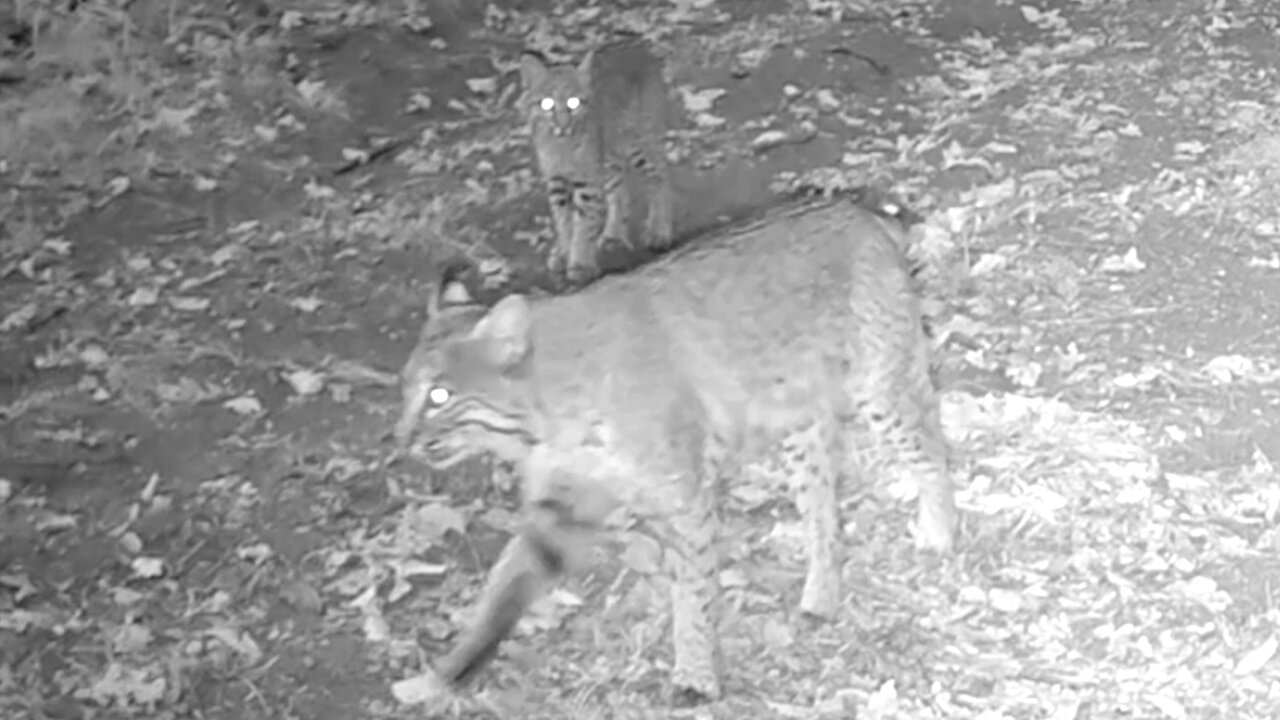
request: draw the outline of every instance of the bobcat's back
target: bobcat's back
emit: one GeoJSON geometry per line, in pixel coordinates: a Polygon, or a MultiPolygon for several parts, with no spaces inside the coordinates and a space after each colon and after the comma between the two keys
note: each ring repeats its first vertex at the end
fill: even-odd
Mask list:
{"type": "Polygon", "coordinates": [[[877,374],[873,363],[891,363],[900,378],[888,392],[901,391],[928,365],[918,305],[908,271],[893,240],[901,228],[852,205],[840,204],[815,212],[807,202],[771,214],[762,222],[733,230],[678,251],[627,276],[604,279],[584,292],[535,306],[534,319],[542,388],[549,406],[579,407],[588,377],[605,387],[604,402],[592,397],[601,421],[618,426],[618,443],[648,444],[681,392],[696,395],[705,422],[723,426],[731,436],[740,430],[762,432],[790,426],[816,406],[838,413],[851,412],[845,389],[848,373],[877,374]]]}

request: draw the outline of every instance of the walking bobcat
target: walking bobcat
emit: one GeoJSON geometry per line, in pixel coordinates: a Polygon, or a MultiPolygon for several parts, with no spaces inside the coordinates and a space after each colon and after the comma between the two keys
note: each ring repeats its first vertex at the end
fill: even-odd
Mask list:
{"type": "Polygon", "coordinates": [[[832,616],[841,605],[837,477],[877,472],[886,458],[913,473],[920,490],[915,542],[922,548],[950,550],[957,521],[919,305],[900,247],[901,226],[843,200],[790,205],[753,224],[726,230],[631,273],[604,279],[576,294],[540,299],[509,295],[488,310],[462,301],[452,283],[439,288],[418,345],[403,372],[405,406],[395,432],[400,441],[435,468],[447,468],[470,456],[490,452],[515,463],[523,480],[527,519],[493,568],[473,625],[436,670],[441,679],[456,686],[475,673],[546,585],[575,565],[572,555],[612,510],[624,505],[664,547],[666,571],[673,576],[674,687],[688,702],[719,697],[717,511],[719,482],[734,480],[740,460],[768,454],[782,462],[806,530],[807,570],[799,607],[814,616],[832,616]]]}
{"type": "Polygon", "coordinates": [[[526,53],[521,58],[522,104],[526,109],[538,166],[546,182],[556,241],[549,261],[553,272],[564,271],[571,282],[582,284],[600,275],[596,256],[602,243],[614,241],[655,250],[665,250],[672,244],[674,201],[669,181],[665,151],[666,90],[661,63],[642,38],[630,38],[590,51],[578,66],[548,64],[536,54],[526,53]],[[636,208],[645,208],[642,224],[636,208]]]}

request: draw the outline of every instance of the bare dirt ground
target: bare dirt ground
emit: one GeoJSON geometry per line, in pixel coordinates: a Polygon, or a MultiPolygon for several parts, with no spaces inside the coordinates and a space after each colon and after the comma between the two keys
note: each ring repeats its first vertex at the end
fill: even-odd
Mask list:
{"type": "Polygon", "coordinates": [[[0,2],[0,699],[3,718],[628,718],[1280,718],[1277,621],[1280,292],[1280,12],[1265,0],[880,0],[637,0],[630,2],[130,2],[0,2]],[[773,189],[800,181],[828,188],[872,184],[906,199],[921,216],[916,249],[925,260],[966,517],[962,552],[934,566],[907,553],[902,504],[874,493],[851,493],[847,615],[824,627],[793,616],[800,575],[792,513],[759,471],[732,495],[725,642],[730,668],[725,702],[682,712],[665,709],[667,612],[640,553],[622,543],[539,609],[476,689],[447,703],[412,704],[400,689],[446,648],[511,522],[514,504],[483,468],[441,479],[411,466],[380,470],[397,394],[393,381],[421,321],[421,278],[446,251],[476,260],[476,285],[496,293],[554,287],[540,271],[549,229],[514,100],[516,53],[524,43],[576,52],[614,28],[646,32],[668,57],[681,229],[686,236],[769,202],[773,189]]]}

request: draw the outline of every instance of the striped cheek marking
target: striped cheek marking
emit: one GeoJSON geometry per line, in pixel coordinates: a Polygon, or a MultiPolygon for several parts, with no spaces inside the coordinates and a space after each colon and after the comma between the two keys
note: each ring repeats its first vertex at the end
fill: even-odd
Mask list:
{"type": "Polygon", "coordinates": [[[522,414],[504,412],[478,397],[457,397],[448,405],[440,409],[429,421],[429,437],[423,445],[424,454],[431,465],[438,469],[445,469],[469,457],[489,451],[508,456],[513,447],[529,447],[537,441],[524,425],[522,414]]]}

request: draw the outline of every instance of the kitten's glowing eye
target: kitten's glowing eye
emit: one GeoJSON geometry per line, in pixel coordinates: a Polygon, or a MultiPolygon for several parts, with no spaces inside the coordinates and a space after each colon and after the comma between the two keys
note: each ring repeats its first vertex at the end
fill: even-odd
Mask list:
{"type": "Polygon", "coordinates": [[[555,99],[548,97],[542,99],[539,103],[540,108],[544,111],[551,111],[555,106],[555,99]]]}
{"type": "Polygon", "coordinates": [[[566,100],[566,106],[571,110],[577,110],[581,105],[581,100],[576,97],[571,97],[566,100]]]}
{"type": "Polygon", "coordinates": [[[444,387],[437,386],[430,389],[428,396],[429,402],[434,406],[439,407],[448,403],[452,396],[452,393],[444,387]]]}

